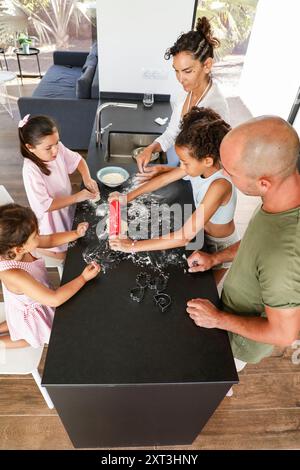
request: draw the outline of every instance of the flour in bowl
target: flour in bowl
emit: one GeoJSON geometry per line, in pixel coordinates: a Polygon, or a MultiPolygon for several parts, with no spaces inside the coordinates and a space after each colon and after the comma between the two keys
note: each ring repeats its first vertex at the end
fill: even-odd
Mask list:
{"type": "Polygon", "coordinates": [[[118,173],[108,173],[102,176],[102,180],[104,184],[113,185],[115,185],[123,183],[125,179],[124,176],[118,173]]]}

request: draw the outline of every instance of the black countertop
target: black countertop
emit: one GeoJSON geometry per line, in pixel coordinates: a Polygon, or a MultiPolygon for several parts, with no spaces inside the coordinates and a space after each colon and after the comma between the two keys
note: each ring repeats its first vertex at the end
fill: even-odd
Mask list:
{"type": "MultiPolygon", "coordinates": [[[[106,385],[220,382],[234,382],[238,381],[227,333],[221,330],[198,328],[190,319],[186,311],[186,303],[188,299],[199,297],[207,298],[217,305],[219,301],[218,295],[211,272],[193,274],[186,273],[182,267],[173,266],[168,269],[170,276],[166,292],[172,296],[172,305],[163,314],[155,304],[152,291],[148,290],[142,303],[138,304],[130,299],[130,291],[135,285],[136,274],[147,271],[126,260],[90,282],[76,295],[56,310],[44,371],[43,384],[47,386],[56,385],[106,385]]],[[[150,109],[145,110],[141,104],[137,111],[126,109],[106,109],[103,113],[102,126],[113,121],[110,131],[141,132],[163,132],[165,128],[153,122],[153,118],[169,116],[171,111],[169,103],[157,103],[150,109]]],[[[89,235],[68,249],[62,282],[65,283],[80,274],[85,264],[81,253],[89,243],[95,243],[94,228],[91,227],[89,235]]],[[[178,201],[182,204],[192,202],[192,195],[189,183],[180,180],[159,192],[170,202],[178,201]]],[[[96,148],[93,130],[87,161],[93,178],[100,168],[109,164],[103,161],[103,148],[96,148]]],[[[83,211],[83,205],[78,205],[76,212],[76,222],[87,219],[95,226],[95,216],[90,212],[83,211]]],[[[125,167],[131,172],[137,171],[133,162],[125,167]]]]}
{"type": "MultiPolygon", "coordinates": [[[[162,126],[156,123],[154,119],[158,117],[171,117],[171,107],[169,102],[161,102],[155,103],[153,107],[149,108],[145,108],[141,102],[135,101],[127,101],[138,104],[137,110],[125,108],[107,108],[102,111],[101,124],[102,128],[112,122],[112,126],[103,134],[103,140],[104,146],[100,148],[96,147],[95,138],[95,125],[92,131],[90,145],[88,151],[88,163],[92,177],[96,179],[96,174],[99,169],[105,166],[114,165],[114,161],[105,162],[104,159],[109,132],[147,133],[152,134],[162,134],[165,130],[169,122],[162,126]]],[[[136,172],[136,165],[133,160],[130,165],[126,164],[126,169],[132,173],[136,172]]],[[[110,101],[112,100],[103,100],[100,102],[110,101]]],[[[127,100],[121,100],[123,103],[127,100]]]]}

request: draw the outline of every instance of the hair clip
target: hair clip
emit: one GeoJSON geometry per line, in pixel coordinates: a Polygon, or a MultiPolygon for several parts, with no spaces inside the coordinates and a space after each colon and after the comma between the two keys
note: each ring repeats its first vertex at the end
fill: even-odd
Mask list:
{"type": "Polygon", "coordinates": [[[25,115],[23,119],[20,120],[18,124],[18,128],[22,128],[26,123],[27,125],[28,119],[29,121],[30,114],[26,114],[28,115],[25,115]]]}

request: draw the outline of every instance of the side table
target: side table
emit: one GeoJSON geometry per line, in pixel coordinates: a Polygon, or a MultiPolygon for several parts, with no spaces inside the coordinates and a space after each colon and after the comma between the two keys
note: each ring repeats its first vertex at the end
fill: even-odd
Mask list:
{"type": "Polygon", "coordinates": [[[14,49],[14,52],[17,56],[19,70],[19,74],[21,79],[22,86],[23,84],[23,77],[28,76],[36,76],[42,78],[40,67],[39,58],[38,56],[40,52],[40,50],[36,48],[33,47],[29,49],[29,53],[25,53],[22,48],[16,49],[14,49]],[[35,55],[36,56],[39,74],[37,75],[24,75],[22,72],[20,58],[20,56],[26,57],[33,56],[35,55]]]}

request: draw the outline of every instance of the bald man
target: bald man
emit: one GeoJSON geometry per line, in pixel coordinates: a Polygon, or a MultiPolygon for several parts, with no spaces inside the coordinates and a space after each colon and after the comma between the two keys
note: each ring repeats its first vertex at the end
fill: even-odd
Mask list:
{"type": "Polygon", "coordinates": [[[297,169],[297,163],[300,147],[299,138],[293,127],[279,117],[263,116],[249,121],[231,130],[222,141],[220,152],[224,172],[231,176],[233,182],[244,194],[262,197],[262,204],[254,213],[242,240],[228,248],[215,254],[195,252],[188,258],[189,272],[204,271],[222,262],[234,261],[225,281],[222,294],[223,309],[219,310],[206,299],[192,299],[187,304],[187,312],[197,325],[206,328],[219,328],[228,331],[234,357],[240,360],[241,369],[247,362],[256,363],[271,353],[274,345],[283,347],[291,345],[298,337],[300,329],[300,176],[297,169]],[[198,266],[193,267],[195,260],[198,266]]]}

